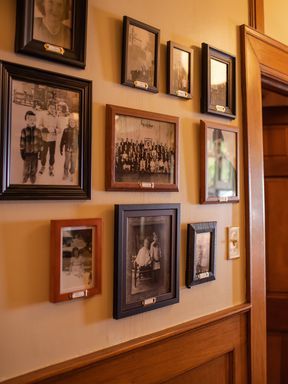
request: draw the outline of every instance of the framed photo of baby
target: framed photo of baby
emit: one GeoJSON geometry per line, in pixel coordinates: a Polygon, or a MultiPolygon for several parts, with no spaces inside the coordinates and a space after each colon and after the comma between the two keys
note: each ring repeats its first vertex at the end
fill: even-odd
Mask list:
{"type": "Polygon", "coordinates": [[[1,129],[4,139],[2,143],[1,154],[3,163],[0,199],[90,199],[90,151],[91,119],[90,115],[91,91],[91,85],[89,81],[69,77],[9,63],[1,62],[2,85],[2,98],[1,129]]]}
{"type": "Polygon", "coordinates": [[[178,264],[179,242],[179,226],[180,204],[159,205],[115,205],[115,248],[114,279],[115,283],[114,304],[114,318],[120,318],[161,307],[178,302],[178,264]]]}
{"type": "Polygon", "coordinates": [[[85,68],[86,34],[87,4],[87,0],[17,0],[16,45],[16,52],[37,56],[50,60],[54,60],[75,66],[85,68]]]}
{"type": "Polygon", "coordinates": [[[82,298],[86,298],[101,292],[101,243],[102,219],[74,219],[72,220],[52,220],[50,228],[51,232],[50,263],[50,302],[56,302],[82,298]]]}

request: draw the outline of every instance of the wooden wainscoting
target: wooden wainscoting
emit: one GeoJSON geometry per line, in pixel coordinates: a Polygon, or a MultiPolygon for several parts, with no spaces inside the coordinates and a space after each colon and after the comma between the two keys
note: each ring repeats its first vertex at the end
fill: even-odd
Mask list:
{"type": "Polygon", "coordinates": [[[95,383],[100,384],[124,384],[128,383],[141,384],[151,384],[155,383],[178,384],[245,384],[249,383],[247,364],[247,338],[248,318],[250,314],[250,304],[245,304],[228,309],[132,341],[98,352],[85,356],[6,381],[6,384],[34,383],[81,384],[95,383]]]}

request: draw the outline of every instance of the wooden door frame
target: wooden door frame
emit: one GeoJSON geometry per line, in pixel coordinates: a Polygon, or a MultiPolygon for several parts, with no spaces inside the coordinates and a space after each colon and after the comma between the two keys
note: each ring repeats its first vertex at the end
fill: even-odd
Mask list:
{"type": "Polygon", "coordinates": [[[249,18],[249,26],[250,26],[262,33],[264,33],[264,0],[248,0],[249,18]]]}
{"type": "Polygon", "coordinates": [[[252,304],[250,316],[250,348],[251,374],[251,382],[265,384],[267,379],[266,358],[266,282],[265,253],[265,220],[263,139],[262,108],[262,78],[275,80],[280,84],[288,83],[288,47],[281,43],[258,32],[248,26],[241,26],[242,75],[242,80],[244,127],[244,149],[246,210],[245,214],[247,263],[247,300],[252,304]]]}

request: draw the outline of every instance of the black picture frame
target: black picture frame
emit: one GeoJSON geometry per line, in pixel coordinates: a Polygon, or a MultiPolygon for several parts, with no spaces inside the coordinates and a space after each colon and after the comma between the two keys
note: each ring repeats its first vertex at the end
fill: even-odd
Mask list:
{"type": "Polygon", "coordinates": [[[91,80],[81,79],[8,62],[0,61],[0,100],[1,104],[0,137],[0,200],[86,200],[91,198],[91,118],[92,84],[91,80]],[[29,144],[29,135],[25,136],[25,140],[21,144],[23,130],[26,126],[26,115],[28,111],[36,116],[34,124],[38,130],[34,132],[33,138],[37,137],[36,146],[32,150],[25,146],[29,144]],[[44,129],[37,118],[43,119],[44,113],[48,115],[49,104],[54,104],[53,110],[55,119],[57,119],[57,129],[52,128],[51,132],[46,128],[44,129]],[[74,124],[75,131],[70,147],[64,139],[62,143],[64,129],[68,127],[68,118],[71,125],[71,120],[77,120],[74,124]],[[27,152],[36,153],[34,169],[28,169],[28,181],[26,177],[25,162],[27,152]],[[49,135],[54,135],[55,144],[51,144],[52,150],[47,143],[49,135]],[[60,126],[60,110],[66,112],[64,120],[64,115],[60,126]],[[39,156],[41,159],[40,163],[44,168],[42,174],[39,170],[39,156]],[[66,153],[75,154],[73,162],[66,153]],[[56,101],[58,102],[57,107],[61,106],[56,115],[56,101]],[[46,156],[43,151],[47,147],[46,156]],[[67,164],[65,171],[65,162],[67,158],[67,164]],[[58,129],[59,135],[55,135],[58,129]],[[25,180],[21,179],[24,174],[25,180]],[[74,149],[70,149],[72,144],[74,149]]]}
{"type": "Polygon", "coordinates": [[[194,285],[205,283],[209,281],[215,280],[215,253],[216,231],[217,222],[214,221],[210,222],[206,222],[187,224],[187,246],[186,269],[186,287],[190,288],[194,285]],[[199,252],[201,251],[202,258],[201,256],[202,264],[198,261],[200,257],[199,252]],[[208,240],[210,244],[207,244],[208,240]]]}
{"type": "Polygon", "coordinates": [[[160,52],[160,30],[156,28],[126,16],[123,16],[123,29],[122,52],[121,80],[121,84],[131,87],[155,93],[158,93],[159,68],[160,52]],[[146,46],[142,48],[141,34],[146,33],[146,46]],[[132,49],[133,47],[133,62],[131,59],[132,49]],[[142,55],[137,55],[137,51],[141,51],[142,55]],[[133,40],[133,35],[137,36],[133,40]],[[133,44],[134,40],[138,44],[133,44]],[[146,61],[142,58],[145,56],[146,61]],[[149,61],[151,65],[149,67],[149,61]]]}
{"type": "Polygon", "coordinates": [[[217,115],[231,119],[235,119],[236,115],[236,60],[235,56],[210,46],[206,43],[202,43],[202,83],[201,106],[201,112],[217,115]]]}
{"type": "Polygon", "coordinates": [[[167,93],[171,95],[179,97],[186,100],[192,98],[193,90],[193,84],[192,80],[193,74],[193,50],[172,41],[168,41],[167,44],[167,93]],[[186,69],[180,57],[178,57],[178,63],[176,57],[176,52],[182,52],[187,55],[186,69]]]}
{"type": "MultiPolygon", "coordinates": [[[[36,18],[34,15],[35,3],[36,0],[17,0],[16,34],[15,39],[15,52],[35,56],[40,58],[59,62],[65,64],[81,68],[85,68],[86,62],[86,37],[87,11],[88,5],[87,0],[73,0],[72,2],[70,18],[71,28],[69,28],[61,23],[61,27],[66,29],[69,39],[69,46],[65,47],[58,45],[60,43],[65,44],[60,40],[52,43],[51,41],[42,41],[33,37],[34,29],[33,25],[36,18]]],[[[41,33],[36,37],[42,38],[41,33]]],[[[43,38],[47,37],[42,32],[43,38]]]]}
{"type": "Polygon", "coordinates": [[[115,205],[114,272],[114,297],[113,318],[118,319],[177,303],[179,299],[179,261],[180,227],[180,204],[162,204],[132,205],[115,205]]]}

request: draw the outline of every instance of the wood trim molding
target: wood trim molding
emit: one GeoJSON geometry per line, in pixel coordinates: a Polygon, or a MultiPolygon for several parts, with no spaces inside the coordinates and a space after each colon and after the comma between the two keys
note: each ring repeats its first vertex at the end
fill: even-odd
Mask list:
{"type": "MultiPolygon", "coordinates": [[[[67,376],[76,375],[86,369],[94,370],[97,365],[111,360],[111,362],[124,356],[130,352],[136,353],[144,349],[151,348],[155,345],[168,342],[176,337],[180,337],[193,332],[200,332],[202,336],[212,327],[217,327],[228,321],[228,327],[232,333],[236,331],[233,326],[229,323],[233,318],[237,319],[244,315],[249,313],[251,306],[250,304],[242,304],[184,323],[147,336],[141,337],[101,351],[93,353],[45,368],[4,381],[3,384],[24,384],[39,383],[45,380],[52,380],[57,383],[58,377],[67,376]]],[[[228,348],[227,353],[230,351],[228,346],[224,346],[225,342],[223,337],[223,349],[228,348]]],[[[220,340],[223,335],[219,334],[220,340]]],[[[220,333],[217,330],[216,334],[220,333]]]]}
{"type": "Polygon", "coordinates": [[[264,199],[264,174],[262,109],[262,80],[263,76],[272,80],[283,84],[288,81],[288,47],[246,26],[241,26],[242,75],[244,131],[244,151],[245,173],[246,207],[246,234],[247,264],[247,296],[252,305],[250,320],[251,383],[257,383],[266,384],[266,289],[265,246],[265,222],[264,199]]]}
{"type": "Polygon", "coordinates": [[[260,32],[264,33],[264,0],[248,0],[249,14],[249,26],[259,31],[260,32]]]}

